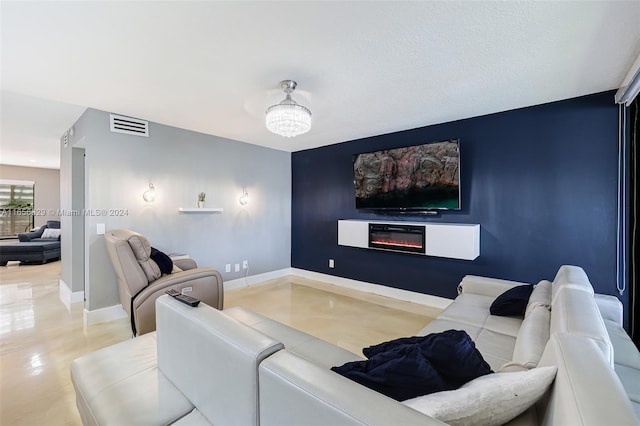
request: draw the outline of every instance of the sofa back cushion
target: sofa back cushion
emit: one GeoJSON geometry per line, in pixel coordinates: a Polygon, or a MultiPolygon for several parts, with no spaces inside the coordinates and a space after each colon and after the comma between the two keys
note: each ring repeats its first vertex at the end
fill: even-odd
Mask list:
{"type": "Polygon", "coordinates": [[[583,291],[593,296],[594,292],[593,288],[585,272],[581,267],[570,265],[562,265],[559,269],[553,282],[552,289],[552,300],[551,304],[553,305],[559,293],[565,289],[573,289],[583,291]]]}
{"type": "Polygon", "coordinates": [[[123,308],[130,314],[131,302],[131,298],[138,293],[148,285],[148,279],[137,260],[128,241],[129,237],[134,234],[133,231],[122,229],[117,229],[106,232],[104,236],[108,252],[118,279],[120,297],[123,308]]]}
{"type": "Polygon", "coordinates": [[[593,339],[605,358],[613,365],[613,347],[602,317],[593,296],[588,292],[574,288],[564,288],[556,295],[552,305],[550,328],[550,334],[564,333],[583,336],[593,339]]]}
{"type": "Polygon", "coordinates": [[[618,377],[605,358],[594,340],[582,336],[561,333],[551,335],[539,366],[557,365],[557,374],[548,399],[543,398],[539,406],[539,417],[542,425],[625,425],[638,424],[633,407],[618,377]]]}
{"type": "Polygon", "coordinates": [[[512,363],[519,365],[528,369],[535,368],[538,364],[549,338],[549,334],[551,315],[549,308],[543,305],[538,305],[528,311],[522,323],[515,342],[512,363]]]}
{"type": "Polygon", "coordinates": [[[162,274],[160,269],[156,263],[150,258],[151,252],[151,246],[148,240],[143,236],[133,232],[127,239],[128,242],[136,258],[147,278],[148,282],[152,282],[159,278],[162,274]]]}
{"type": "Polygon", "coordinates": [[[156,301],[158,368],[191,402],[211,424],[248,425],[258,425],[258,367],[264,359],[284,347],[281,343],[234,319],[222,312],[202,303],[196,309],[163,294],[156,301]]]}

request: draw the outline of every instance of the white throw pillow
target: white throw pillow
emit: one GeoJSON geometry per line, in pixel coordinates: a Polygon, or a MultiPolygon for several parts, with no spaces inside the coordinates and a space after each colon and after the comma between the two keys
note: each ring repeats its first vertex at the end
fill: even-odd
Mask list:
{"type": "Polygon", "coordinates": [[[46,228],[43,232],[41,238],[51,238],[56,239],[60,236],[61,232],[61,229],[46,228]]]}
{"type": "Polygon", "coordinates": [[[501,425],[513,419],[528,409],[544,394],[555,378],[557,368],[553,366],[535,368],[527,371],[495,373],[482,376],[469,382],[456,390],[435,393],[403,401],[404,404],[429,416],[454,426],[471,425],[501,425]]]}

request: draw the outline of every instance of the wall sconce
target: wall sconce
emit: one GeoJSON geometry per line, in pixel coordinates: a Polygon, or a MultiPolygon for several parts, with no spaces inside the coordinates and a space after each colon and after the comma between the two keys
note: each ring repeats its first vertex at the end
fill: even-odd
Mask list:
{"type": "Polygon", "coordinates": [[[239,199],[239,203],[243,206],[247,205],[249,200],[248,193],[246,189],[247,188],[243,188],[243,193],[241,197],[239,199]]]}
{"type": "Polygon", "coordinates": [[[147,202],[151,202],[155,201],[156,196],[155,189],[152,183],[150,181],[149,185],[149,189],[143,193],[143,199],[147,202]]]}

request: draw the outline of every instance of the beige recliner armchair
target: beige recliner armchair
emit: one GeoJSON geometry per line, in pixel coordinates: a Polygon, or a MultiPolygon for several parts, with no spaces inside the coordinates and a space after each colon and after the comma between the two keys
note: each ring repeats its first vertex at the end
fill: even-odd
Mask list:
{"type": "Polygon", "coordinates": [[[180,292],[184,287],[191,287],[192,291],[188,295],[199,299],[204,303],[218,309],[222,309],[224,296],[222,277],[218,271],[212,268],[197,268],[196,262],[192,259],[175,260],[173,264],[182,270],[170,274],[162,275],[157,263],[150,258],[151,252],[151,246],[148,240],[140,234],[130,230],[122,229],[116,229],[105,233],[105,239],[108,252],[116,273],[121,304],[130,317],[133,335],[140,335],[156,330],[155,300],[169,289],[174,289],[180,292]]]}

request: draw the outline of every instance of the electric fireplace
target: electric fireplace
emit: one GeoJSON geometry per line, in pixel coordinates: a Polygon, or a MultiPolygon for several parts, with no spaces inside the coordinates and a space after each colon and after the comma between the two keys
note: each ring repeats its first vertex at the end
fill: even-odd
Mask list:
{"type": "Polygon", "coordinates": [[[425,226],[387,224],[369,223],[369,247],[404,252],[425,254],[425,226]]]}

